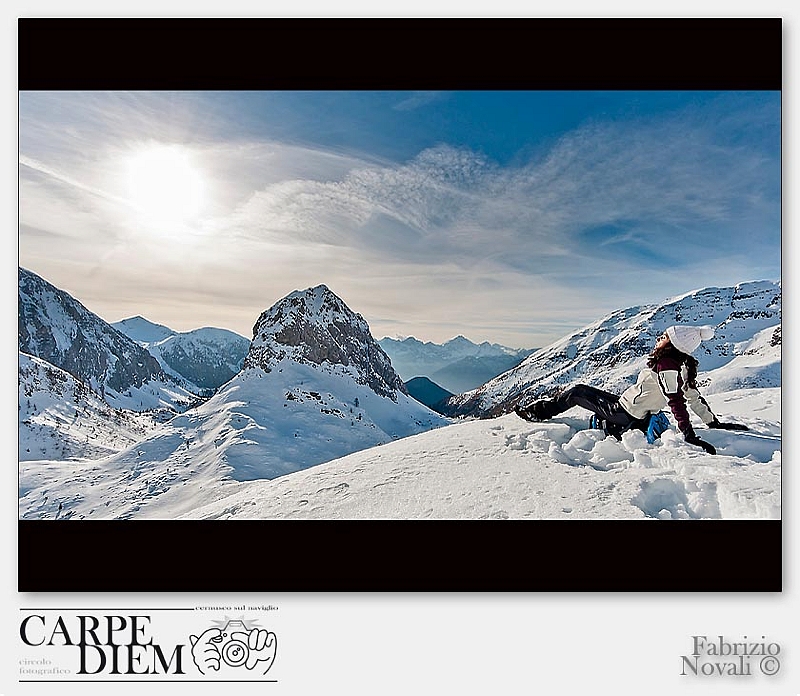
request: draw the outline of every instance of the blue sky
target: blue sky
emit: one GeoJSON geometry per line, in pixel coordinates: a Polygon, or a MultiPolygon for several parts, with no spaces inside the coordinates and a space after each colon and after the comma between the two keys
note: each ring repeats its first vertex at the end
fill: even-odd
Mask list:
{"type": "Polygon", "coordinates": [[[180,331],[207,325],[228,328],[248,337],[259,313],[291,291],[325,283],[369,322],[374,335],[413,335],[423,340],[444,341],[458,334],[520,347],[542,346],[618,308],[658,301],[699,287],[781,277],[781,100],[778,92],[297,92],[61,92],[20,94],[20,264],[66,290],[109,322],[137,314],[180,331]]]}

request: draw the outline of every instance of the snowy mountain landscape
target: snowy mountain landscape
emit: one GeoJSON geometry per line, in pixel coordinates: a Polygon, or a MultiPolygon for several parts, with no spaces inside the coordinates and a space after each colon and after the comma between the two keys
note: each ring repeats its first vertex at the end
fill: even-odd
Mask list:
{"type": "MultiPolygon", "coordinates": [[[[360,450],[447,424],[447,420],[410,397],[384,352],[372,338],[366,323],[323,285],[303,292],[294,292],[263,313],[257,323],[242,370],[206,402],[170,420],[150,436],[129,447],[121,437],[108,438],[107,449],[119,452],[99,462],[93,461],[82,475],[80,464],[68,458],[61,466],[24,461],[20,470],[21,517],[45,517],[56,496],[65,515],[128,517],[160,495],[179,488],[180,508],[189,511],[198,504],[195,488],[255,479],[270,479],[360,450]],[[97,506],[93,502],[95,492],[102,492],[97,506]],[[67,492],[74,483],[74,496],[67,492]]],[[[75,452],[63,445],[40,446],[41,431],[28,424],[46,422],[50,433],[61,433],[55,413],[64,410],[57,393],[23,405],[22,394],[43,392],[42,379],[20,368],[20,460],[34,460],[33,453],[75,452]]],[[[72,401],[89,400],[89,405],[73,405],[68,416],[74,422],[73,412],[102,409],[102,399],[87,388],[72,401]]]]}
{"type": "MultiPolygon", "coordinates": [[[[446,419],[411,398],[388,356],[372,337],[367,322],[324,285],[291,293],[260,314],[241,370],[209,399],[161,423],[112,408],[95,392],[34,356],[23,355],[20,331],[20,519],[175,519],[315,518],[320,519],[781,518],[781,288],[779,283],[762,282],[696,290],[658,305],[621,310],[531,355],[523,363],[476,390],[450,399],[463,417],[446,419]],[[513,404],[556,387],[582,380],[614,391],[633,381],[657,335],[670,323],[714,324],[717,336],[699,349],[701,389],[721,420],[747,424],[749,432],[708,431],[696,420],[697,432],[718,449],[713,456],[685,442],[674,426],[651,446],[638,431],[626,433],[620,442],[587,428],[588,412],[576,408],[547,423],[528,423],[507,412],[513,404]],[[87,422],[94,430],[94,444],[88,448],[74,424],[87,422]]],[[[149,346],[170,339],[170,334],[138,337],[149,346]]]]}

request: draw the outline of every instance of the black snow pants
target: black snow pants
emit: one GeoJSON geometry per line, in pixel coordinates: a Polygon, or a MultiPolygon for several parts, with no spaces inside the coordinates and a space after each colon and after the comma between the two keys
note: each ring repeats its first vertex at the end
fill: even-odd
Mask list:
{"type": "Polygon", "coordinates": [[[619,402],[619,396],[585,384],[578,384],[568,389],[554,399],[546,401],[544,411],[547,418],[551,418],[565,411],[574,406],[580,406],[594,413],[600,418],[619,426],[624,430],[638,422],[635,418],[624,409],[619,402]]]}

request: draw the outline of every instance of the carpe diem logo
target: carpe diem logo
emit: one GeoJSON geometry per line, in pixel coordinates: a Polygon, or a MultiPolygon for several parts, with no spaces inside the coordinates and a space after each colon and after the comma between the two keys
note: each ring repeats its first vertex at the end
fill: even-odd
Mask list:
{"type": "Polygon", "coordinates": [[[117,681],[145,681],[156,677],[178,682],[199,672],[211,681],[276,681],[264,677],[274,665],[277,652],[277,635],[259,626],[259,620],[225,617],[221,620],[206,620],[188,627],[183,619],[186,609],[158,610],[142,614],[72,614],[69,610],[27,610],[20,621],[19,634],[22,644],[19,663],[20,681],[93,681],[111,676],[117,681]]]}
{"type": "Polygon", "coordinates": [[[211,627],[198,636],[190,635],[191,652],[194,663],[203,675],[214,672],[223,673],[229,668],[237,669],[243,667],[255,674],[264,675],[268,672],[274,663],[277,651],[277,638],[275,633],[256,627],[250,628],[241,620],[229,620],[223,627],[211,627]]]}

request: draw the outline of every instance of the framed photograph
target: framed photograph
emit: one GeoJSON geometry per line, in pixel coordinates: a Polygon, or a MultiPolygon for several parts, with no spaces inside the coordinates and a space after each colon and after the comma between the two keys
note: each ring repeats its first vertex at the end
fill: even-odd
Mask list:
{"type": "Polygon", "coordinates": [[[479,592],[782,591],[781,444],[781,144],[782,22],[778,19],[19,19],[19,473],[18,590],[25,592],[479,592]]]}

